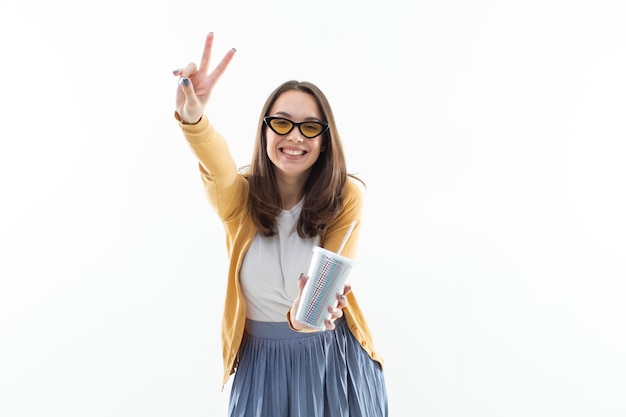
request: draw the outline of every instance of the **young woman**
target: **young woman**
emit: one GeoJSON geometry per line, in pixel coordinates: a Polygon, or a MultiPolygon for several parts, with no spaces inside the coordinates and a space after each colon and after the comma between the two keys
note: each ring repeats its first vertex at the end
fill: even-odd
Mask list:
{"type": "Polygon", "coordinates": [[[222,136],[209,122],[204,112],[212,89],[234,56],[236,50],[230,49],[212,72],[208,71],[213,39],[211,32],[207,37],[199,67],[192,63],[173,72],[179,78],[175,116],[191,148],[199,162],[201,176],[208,198],[224,225],[230,262],[222,327],[224,369],[223,384],[234,374],[230,397],[229,415],[233,417],[350,416],[378,417],[388,415],[387,396],[382,368],[383,361],[374,346],[370,330],[354,295],[349,286],[338,297],[337,307],[328,306],[332,318],[325,323],[326,331],[315,330],[295,321],[295,315],[307,277],[302,273],[308,269],[314,245],[336,252],[353,221],[357,223],[341,253],[350,259],[355,257],[362,209],[362,193],[357,178],[347,173],[343,150],[331,108],[324,94],[313,83],[289,81],[279,86],[268,98],[262,110],[251,164],[244,170],[238,169],[222,136]]]}

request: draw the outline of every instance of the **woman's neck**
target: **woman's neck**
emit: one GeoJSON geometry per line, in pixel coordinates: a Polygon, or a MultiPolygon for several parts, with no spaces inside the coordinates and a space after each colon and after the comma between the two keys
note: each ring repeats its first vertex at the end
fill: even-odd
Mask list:
{"type": "Polygon", "coordinates": [[[305,177],[301,177],[299,178],[281,178],[277,180],[279,194],[281,199],[281,205],[283,210],[288,210],[292,208],[301,200],[305,193],[304,189],[305,177]]]}

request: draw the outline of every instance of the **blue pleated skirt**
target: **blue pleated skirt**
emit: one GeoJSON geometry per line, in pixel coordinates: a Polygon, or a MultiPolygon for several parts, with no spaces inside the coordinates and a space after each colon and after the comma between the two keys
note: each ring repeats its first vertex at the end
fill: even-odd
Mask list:
{"type": "Polygon", "coordinates": [[[349,330],[344,318],[335,321],[336,330],[311,333],[301,333],[291,330],[286,323],[263,322],[246,320],[246,329],[239,354],[239,363],[230,389],[229,417],[388,417],[387,394],[382,370],[379,363],[371,359],[349,330]]]}

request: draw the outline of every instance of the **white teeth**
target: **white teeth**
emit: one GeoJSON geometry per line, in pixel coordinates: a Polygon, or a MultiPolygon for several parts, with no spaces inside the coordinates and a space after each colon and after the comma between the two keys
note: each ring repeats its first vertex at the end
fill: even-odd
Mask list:
{"type": "Polygon", "coordinates": [[[285,153],[292,156],[299,156],[304,154],[304,151],[300,150],[282,149],[283,153],[285,153]]]}

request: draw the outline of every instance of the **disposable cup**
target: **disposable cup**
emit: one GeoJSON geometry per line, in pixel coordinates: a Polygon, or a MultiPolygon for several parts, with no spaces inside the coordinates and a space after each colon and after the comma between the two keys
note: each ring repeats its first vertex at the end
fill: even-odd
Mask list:
{"type": "Polygon", "coordinates": [[[337,296],[342,293],[353,265],[353,260],[315,245],[313,249],[313,256],[308,271],[308,280],[304,287],[302,297],[296,315],[296,321],[319,330],[325,330],[324,320],[331,318],[331,314],[328,310],[329,306],[336,307],[338,300],[337,296]]]}

